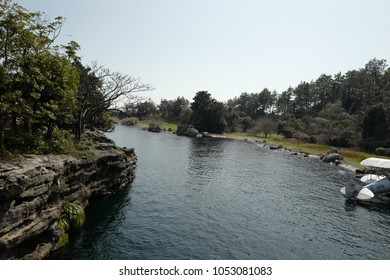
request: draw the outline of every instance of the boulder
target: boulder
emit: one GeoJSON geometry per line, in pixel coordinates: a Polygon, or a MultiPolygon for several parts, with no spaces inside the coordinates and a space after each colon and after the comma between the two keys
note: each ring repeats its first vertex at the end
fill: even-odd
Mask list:
{"type": "Polygon", "coordinates": [[[176,134],[180,136],[186,135],[185,134],[185,133],[187,130],[187,125],[181,124],[180,123],[177,127],[177,129],[176,134]]]}
{"type": "Polygon", "coordinates": [[[326,155],[321,156],[320,158],[323,162],[330,163],[340,164],[340,161],[343,160],[343,157],[339,152],[337,148],[332,147],[332,148],[329,149],[326,155]]]}
{"type": "Polygon", "coordinates": [[[283,147],[283,145],[279,144],[277,145],[271,145],[269,148],[272,150],[282,149],[283,147]]]}
{"type": "Polygon", "coordinates": [[[179,124],[177,128],[176,134],[180,136],[197,137],[200,135],[198,130],[192,125],[187,125],[179,124]]]}
{"type": "Polygon", "coordinates": [[[191,126],[189,126],[184,135],[190,137],[197,137],[199,133],[199,132],[195,127],[191,126]]]}
{"type": "Polygon", "coordinates": [[[202,132],[201,134],[203,138],[212,138],[212,135],[208,132],[202,132]]]}
{"type": "Polygon", "coordinates": [[[338,161],[343,160],[343,156],[341,154],[337,153],[332,153],[325,155],[322,159],[324,162],[329,163],[334,163],[338,161]]]}
{"type": "Polygon", "coordinates": [[[151,132],[153,132],[158,133],[162,131],[162,128],[158,125],[150,124],[152,125],[149,125],[148,131],[151,132]]]}

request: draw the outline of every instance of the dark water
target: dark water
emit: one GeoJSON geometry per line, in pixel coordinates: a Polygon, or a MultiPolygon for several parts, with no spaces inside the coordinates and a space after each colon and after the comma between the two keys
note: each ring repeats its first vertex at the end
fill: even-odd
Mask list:
{"type": "Polygon", "coordinates": [[[353,174],[338,167],[331,166],[314,159],[290,155],[283,151],[274,151],[243,141],[224,139],[193,139],[164,133],[157,134],[118,125],[113,133],[108,134],[119,146],[134,147],[138,158],[138,164],[135,181],[127,188],[112,196],[103,198],[87,208],[87,222],[84,230],[71,240],[70,244],[51,257],[58,259],[253,259],[390,259],[390,207],[347,204],[339,191],[353,174]]]}

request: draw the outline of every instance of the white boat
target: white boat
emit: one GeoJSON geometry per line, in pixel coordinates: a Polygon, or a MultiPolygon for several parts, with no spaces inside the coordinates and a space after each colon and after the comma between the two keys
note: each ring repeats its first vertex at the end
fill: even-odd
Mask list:
{"type": "MultiPolygon", "coordinates": [[[[368,200],[372,200],[375,198],[386,199],[386,202],[389,198],[386,196],[389,195],[390,197],[390,181],[388,177],[384,175],[372,174],[367,174],[362,177],[359,182],[353,179],[349,181],[345,187],[341,188],[340,192],[348,199],[354,199],[367,201],[368,200]]],[[[360,164],[374,170],[382,170],[382,172],[389,171],[390,169],[390,159],[372,158],[368,158],[360,162],[360,164]]]]}

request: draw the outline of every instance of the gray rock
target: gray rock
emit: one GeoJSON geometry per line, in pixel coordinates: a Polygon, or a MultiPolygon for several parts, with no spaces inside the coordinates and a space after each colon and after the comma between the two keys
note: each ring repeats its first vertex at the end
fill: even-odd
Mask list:
{"type": "Polygon", "coordinates": [[[162,131],[162,128],[158,125],[152,124],[150,125],[149,126],[148,131],[151,132],[153,132],[158,133],[162,131]]]}
{"type": "Polygon", "coordinates": [[[201,134],[203,138],[212,138],[212,135],[208,132],[202,132],[201,134]]]}
{"type": "Polygon", "coordinates": [[[343,159],[342,155],[341,155],[337,153],[332,153],[325,155],[322,159],[324,162],[329,163],[333,163],[337,161],[343,160],[343,159]]]}
{"type": "Polygon", "coordinates": [[[279,144],[277,145],[272,145],[268,147],[272,150],[282,149],[283,147],[283,145],[279,144]]]}
{"type": "Polygon", "coordinates": [[[183,124],[179,124],[177,127],[176,134],[179,136],[184,136],[184,135],[187,130],[187,128],[188,126],[183,124]]]}
{"type": "Polygon", "coordinates": [[[190,137],[197,137],[199,133],[199,132],[195,127],[191,126],[192,127],[189,127],[186,131],[184,135],[190,137]]]}
{"type": "Polygon", "coordinates": [[[202,136],[196,128],[192,125],[187,125],[179,124],[177,128],[176,134],[179,136],[197,137],[202,137],[202,136]],[[199,135],[201,136],[198,136],[199,135]]]}

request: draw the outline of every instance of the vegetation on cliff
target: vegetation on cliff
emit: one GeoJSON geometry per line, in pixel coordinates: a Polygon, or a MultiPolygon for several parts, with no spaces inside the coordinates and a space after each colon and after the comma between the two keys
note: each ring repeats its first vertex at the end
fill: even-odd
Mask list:
{"type": "Polygon", "coordinates": [[[65,203],[62,207],[58,223],[58,227],[61,229],[62,233],[58,240],[56,247],[57,248],[61,247],[69,242],[69,234],[82,228],[85,222],[85,213],[83,208],[79,205],[72,203],[65,203]]]}
{"type": "Polygon", "coordinates": [[[84,65],[77,53],[81,47],[74,40],[65,45],[56,45],[56,40],[60,34],[64,20],[61,16],[49,21],[43,12],[31,12],[9,0],[0,0],[0,154],[4,156],[19,153],[63,153],[70,149],[74,140],[79,141],[85,129],[108,128],[111,121],[108,112],[114,103],[124,100],[137,100],[135,93],[151,89],[151,85],[142,83],[138,78],[112,71],[96,64],[90,65],[84,65]]]}

